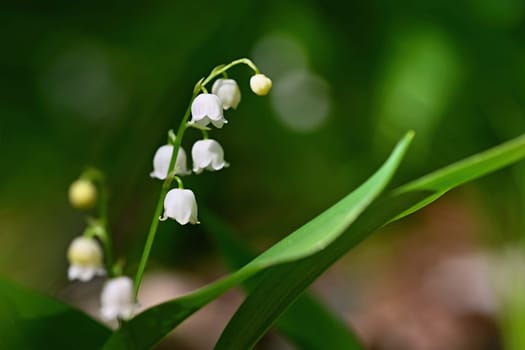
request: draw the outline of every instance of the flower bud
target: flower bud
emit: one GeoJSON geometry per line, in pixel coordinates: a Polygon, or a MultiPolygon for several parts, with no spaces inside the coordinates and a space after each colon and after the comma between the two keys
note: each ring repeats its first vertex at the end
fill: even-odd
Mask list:
{"type": "Polygon", "coordinates": [[[263,96],[268,94],[272,86],[272,82],[268,77],[263,74],[257,74],[253,76],[252,76],[250,80],[250,86],[253,92],[259,96],[263,96]]]}
{"type": "Polygon", "coordinates": [[[79,209],[88,209],[92,208],[96,204],[97,196],[97,190],[95,185],[91,181],[83,179],[79,179],[72,183],[69,189],[69,199],[72,206],[79,209]]]}
{"type": "Polygon", "coordinates": [[[223,108],[224,110],[228,110],[230,108],[236,109],[241,100],[241,93],[239,88],[235,80],[231,79],[216,79],[212,87],[212,93],[218,96],[222,102],[223,108]]]}
{"type": "Polygon", "coordinates": [[[192,118],[189,124],[196,124],[202,127],[204,127],[211,123],[218,128],[222,128],[223,124],[227,123],[227,121],[223,115],[223,107],[222,102],[219,97],[213,94],[205,93],[197,96],[193,101],[191,106],[191,110],[192,118]]]}
{"type": "MultiPolygon", "coordinates": [[[[173,152],[173,145],[164,145],[159,148],[156,152],[154,156],[153,163],[153,170],[150,174],[151,177],[163,180],[167,178],[170,163],[173,152]]],[[[187,159],[186,154],[183,148],[179,147],[178,153],[175,165],[175,175],[187,175],[191,173],[187,168],[187,159]]]]}
{"type": "Polygon", "coordinates": [[[164,201],[164,211],[163,216],[159,219],[163,221],[169,218],[176,220],[179,224],[184,225],[188,223],[195,224],[199,223],[197,216],[197,205],[195,197],[192,191],[187,189],[172,189],[167,194],[164,201]]]}
{"type": "Polygon", "coordinates": [[[77,279],[84,282],[91,279],[97,275],[104,275],[105,271],[103,267],[103,254],[100,246],[95,239],[81,236],[74,239],[68,248],[67,255],[70,265],[68,272],[68,279],[73,280],[77,279]]]}
{"type": "Polygon", "coordinates": [[[192,148],[193,170],[195,173],[200,174],[203,170],[216,171],[228,166],[230,165],[224,161],[224,152],[220,144],[216,141],[212,139],[208,139],[204,140],[200,140],[195,143],[192,148]]]}
{"type": "Polygon", "coordinates": [[[129,277],[123,276],[108,280],[104,285],[101,294],[100,303],[101,301],[101,315],[104,320],[109,321],[113,321],[119,319],[126,320],[131,319],[140,306],[135,303],[133,289],[133,282],[129,277]]]}

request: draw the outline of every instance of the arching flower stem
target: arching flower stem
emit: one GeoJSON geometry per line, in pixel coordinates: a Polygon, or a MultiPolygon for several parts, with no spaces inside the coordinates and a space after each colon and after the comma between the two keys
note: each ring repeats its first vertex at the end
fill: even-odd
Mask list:
{"type": "Polygon", "coordinates": [[[179,125],[173,145],[173,151],[169,166],[168,175],[164,181],[161,189],[156,207],[153,216],[142,255],[137,272],[135,276],[134,285],[134,297],[136,300],[138,294],[143,276],[149,257],[158,227],[163,208],[164,200],[168,191],[170,190],[172,182],[175,178],[174,171],[177,155],[183,139],[184,133],[188,126],[188,122],[191,112],[191,108],[193,101],[201,91],[207,92],[205,86],[217,77],[223,75],[231,68],[240,64],[244,64],[251,68],[258,75],[259,70],[252,61],[246,58],[242,58],[232,61],[231,63],[214,68],[208,76],[198,81],[193,90],[193,93],[185,113],[179,125]]]}
{"type": "Polygon", "coordinates": [[[259,74],[260,72],[259,70],[252,61],[246,58],[242,58],[233,61],[230,63],[219,68],[215,68],[210,74],[204,81],[202,81],[201,85],[205,86],[215,78],[220,75],[228,71],[232,67],[240,64],[244,64],[251,68],[253,70],[255,74],[259,74]]]}

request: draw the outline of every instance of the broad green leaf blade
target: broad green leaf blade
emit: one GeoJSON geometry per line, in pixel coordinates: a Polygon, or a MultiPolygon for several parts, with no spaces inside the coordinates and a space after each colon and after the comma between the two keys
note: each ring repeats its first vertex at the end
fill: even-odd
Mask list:
{"type": "MultiPolygon", "coordinates": [[[[292,304],[311,283],[342,256],[389,220],[400,213],[407,207],[416,203],[429,194],[429,192],[418,192],[398,196],[394,198],[386,196],[377,201],[354,222],[347,231],[325,249],[315,254],[296,261],[272,267],[264,272],[258,284],[252,293],[245,299],[226,327],[217,344],[215,349],[251,349],[256,343],[270,328],[273,324],[292,304]]],[[[327,347],[331,349],[331,345],[327,338],[326,343],[327,347]]]]}
{"type": "MultiPolygon", "coordinates": [[[[327,339],[330,339],[330,349],[335,350],[360,350],[364,348],[345,323],[325,306],[308,294],[304,294],[280,317],[276,324],[276,328],[300,349],[321,349],[326,347],[327,339]]],[[[215,243],[220,253],[232,269],[240,268],[256,255],[241,241],[236,239],[232,229],[217,216],[205,210],[201,214],[202,226],[215,243]]],[[[251,279],[244,282],[244,286],[248,291],[253,290],[255,280],[251,279]]]]}
{"type": "Polygon", "coordinates": [[[361,186],[327,210],[291,234],[287,236],[269,249],[261,254],[248,265],[262,266],[266,267],[305,257],[325,248],[347,229],[353,222],[381,193],[387,185],[397,169],[406,151],[414,136],[414,132],[409,132],[398,143],[390,156],[380,169],[361,186]]]}
{"type": "Polygon", "coordinates": [[[376,230],[388,223],[404,216],[427,205],[452,188],[525,158],[525,136],[520,137],[451,165],[412,182],[375,201],[347,231],[325,249],[303,259],[274,267],[265,271],[253,293],[248,296],[229,322],[217,344],[215,349],[250,349],[268,330],[278,318],[314,280],[344,254],[376,230]]]}
{"type": "Polygon", "coordinates": [[[58,301],[25,288],[19,287],[0,278],[0,349],[83,349],[88,350],[100,348],[110,335],[111,331],[82,312],[58,301]]]}
{"type": "Polygon", "coordinates": [[[237,271],[213,283],[190,294],[156,306],[147,310],[124,324],[108,341],[105,345],[104,349],[149,349],[157,343],[176,326],[190,315],[234,286],[262,271],[272,266],[303,258],[322,250],[341,235],[368,206],[377,198],[387,185],[398,167],[413,137],[413,132],[410,132],[398,143],[390,156],[377,172],[358,188],[327,210],[279,242],[237,271]]]}

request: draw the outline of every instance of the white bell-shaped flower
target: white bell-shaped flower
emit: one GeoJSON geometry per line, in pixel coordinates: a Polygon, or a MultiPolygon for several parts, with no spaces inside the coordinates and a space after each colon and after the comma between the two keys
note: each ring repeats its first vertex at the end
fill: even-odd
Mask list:
{"type": "Polygon", "coordinates": [[[106,321],[113,321],[118,319],[127,320],[133,317],[133,316],[140,306],[134,301],[134,293],[133,282],[129,277],[124,276],[118,277],[108,280],[104,285],[102,290],[100,299],[101,305],[101,316],[106,321]]]}
{"type": "MultiPolygon", "coordinates": [[[[156,152],[154,156],[153,163],[153,170],[150,174],[151,177],[163,180],[167,178],[170,163],[173,152],[173,145],[164,145],[159,148],[156,152]]],[[[191,173],[187,168],[187,157],[185,152],[182,147],[179,147],[178,153],[175,165],[175,175],[187,175],[191,173]]]]}
{"type": "Polygon", "coordinates": [[[224,117],[223,112],[223,108],[222,103],[220,99],[217,95],[206,93],[197,96],[194,100],[192,104],[191,109],[192,118],[189,124],[196,124],[202,127],[206,126],[211,122],[215,127],[220,128],[228,121],[224,117]]]}
{"type": "Polygon", "coordinates": [[[250,86],[253,92],[259,96],[263,96],[268,94],[272,87],[272,82],[268,77],[263,74],[256,74],[250,78],[250,86]]]}
{"type": "Polygon", "coordinates": [[[67,255],[70,265],[68,271],[68,279],[73,280],[88,281],[97,275],[105,275],[105,270],[103,266],[103,255],[102,250],[98,242],[94,239],[81,236],[74,239],[68,248],[67,255]]]}
{"type": "Polygon", "coordinates": [[[222,147],[217,141],[210,139],[200,140],[195,143],[192,148],[193,170],[195,173],[200,174],[203,170],[216,171],[229,166],[229,165],[224,159],[224,152],[222,147]]]}
{"type": "Polygon", "coordinates": [[[212,93],[218,96],[222,102],[223,108],[224,110],[228,110],[230,108],[236,109],[241,100],[241,93],[239,88],[235,80],[231,79],[216,79],[212,87],[212,93]]]}
{"type": "Polygon", "coordinates": [[[166,196],[164,202],[164,211],[163,216],[159,219],[163,221],[169,218],[176,220],[179,224],[184,225],[188,223],[195,224],[199,223],[197,216],[197,205],[195,197],[192,191],[187,189],[180,189],[176,188],[169,191],[166,196]]]}

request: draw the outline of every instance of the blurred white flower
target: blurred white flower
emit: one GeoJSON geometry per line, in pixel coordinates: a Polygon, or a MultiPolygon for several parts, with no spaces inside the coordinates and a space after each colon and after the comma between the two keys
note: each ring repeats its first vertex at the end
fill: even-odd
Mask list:
{"type": "Polygon", "coordinates": [[[200,174],[203,170],[216,171],[228,166],[230,165],[224,161],[224,152],[222,146],[216,141],[212,139],[208,139],[204,140],[200,140],[195,143],[192,148],[193,170],[195,173],[200,174]]]}
{"type": "Polygon", "coordinates": [[[263,74],[256,74],[250,78],[250,86],[253,92],[258,95],[260,96],[267,95],[271,89],[272,87],[272,82],[268,77],[263,74]]]}
{"type": "Polygon", "coordinates": [[[197,96],[194,100],[192,104],[191,109],[192,118],[189,124],[197,124],[202,127],[207,126],[211,122],[215,127],[220,128],[227,122],[223,115],[223,107],[222,102],[218,96],[213,94],[205,93],[197,96]]]}
{"type": "Polygon", "coordinates": [[[212,87],[212,93],[218,96],[222,102],[224,111],[230,108],[236,109],[241,100],[241,93],[239,88],[235,80],[231,79],[216,79],[212,87]]]}
{"type": "Polygon", "coordinates": [[[106,321],[113,321],[118,319],[127,320],[133,317],[133,316],[140,306],[134,301],[133,282],[129,277],[123,276],[107,280],[103,287],[100,300],[101,304],[101,316],[106,321]]]}
{"type": "Polygon", "coordinates": [[[180,189],[176,188],[169,191],[166,196],[164,202],[164,211],[163,216],[159,219],[163,221],[169,218],[176,220],[179,224],[184,225],[188,223],[195,224],[199,223],[197,216],[197,205],[195,197],[192,191],[187,189],[180,189]]]}
{"type": "Polygon", "coordinates": [[[89,209],[93,207],[96,203],[97,197],[97,189],[95,185],[90,181],[85,179],[79,179],[74,181],[69,188],[69,200],[72,206],[79,209],[89,209]]]}
{"type": "Polygon", "coordinates": [[[98,275],[105,275],[105,271],[103,265],[103,255],[101,247],[95,239],[81,236],[74,239],[68,248],[67,255],[70,265],[68,271],[68,279],[73,281],[77,279],[84,282],[89,280],[98,275]]]}
{"type": "MultiPolygon", "coordinates": [[[[167,178],[171,158],[173,153],[173,145],[164,145],[159,148],[156,152],[154,156],[153,163],[153,170],[150,174],[151,177],[163,180],[167,178]]],[[[183,148],[179,147],[178,153],[175,165],[175,175],[187,175],[191,173],[187,168],[187,159],[186,154],[183,148]]]]}

